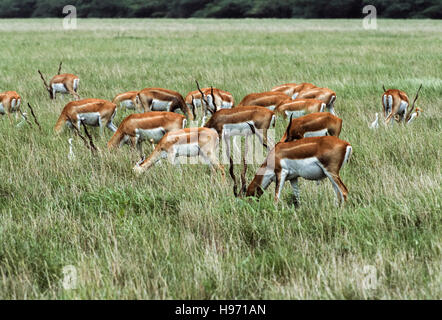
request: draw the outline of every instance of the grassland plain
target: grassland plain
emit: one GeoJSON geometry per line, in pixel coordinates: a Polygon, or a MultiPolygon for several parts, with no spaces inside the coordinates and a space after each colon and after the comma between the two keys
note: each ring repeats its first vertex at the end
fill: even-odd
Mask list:
{"type": "MultiPolygon", "coordinates": [[[[413,299],[442,298],[441,277],[441,191],[442,21],[420,20],[378,20],[378,30],[364,30],[360,20],[78,20],[78,30],[63,30],[60,19],[0,20],[0,91],[16,90],[37,112],[42,128],[12,127],[6,117],[0,117],[0,299],[168,299],[172,298],[233,299],[239,298],[302,299],[413,299]],[[126,147],[109,155],[104,146],[112,134],[106,129],[101,138],[97,129],[92,129],[97,144],[103,151],[99,157],[91,157],[78,138],[74,139],[75,161],[67,161],[69,131],[55,137],[53,126],[68,97],[51,102],[37,74],[37,67],[47,76],[55,74],[61,59],[64,71],[80,75],[80,96],[110,99],[119,92],[155,86],[176,90],[183,94],[195,89],[193,79],[231,91],[237,101],[250,92],[265,91],[278,84],[304,81],[331,88],[337,92],[336,110],[344,122],[341,138],[350,142],[355,150],[352,160],[340,173],[349,190],[349,201],[341,208],[334,207],[334,194],[330,184],[301,181],[302,206],[295,208],[291,203],[291,187],[285,187],[281,204],[273,204],[273,187],[259,200],[233,198],[231,181],[222,183],[219,175],[212,176],[206,165],[189,165],[178,169],[166,162],[137,178],[130,169],[140,156],[126,147]],[[404,89],[412,97],[422,82],[423,89],[417,104],[425,111],[411,126],[371,130],[367,126],[381,109],[382,86],[404,89]],[[65,290],[61,284],[65,265],[75,265],[78,277],[77,289],[65,290]]],[[[278,119],[276,137],[282,135],[286,123],[278,119]]],[[[116,124],[129,112],[117,113],[116,124]]],[[[258,165],[249,168],[249,180],[258,165]]]]}

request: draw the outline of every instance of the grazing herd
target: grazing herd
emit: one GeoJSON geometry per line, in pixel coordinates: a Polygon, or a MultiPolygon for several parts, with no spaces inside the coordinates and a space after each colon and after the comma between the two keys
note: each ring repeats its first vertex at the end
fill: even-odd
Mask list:
{"type": "MultiPolygon", "coordinates": [[[[352,148],[348,142],[339,139],[343,120],[338,118],[334,108],[336,93],[328,88],[321,88],[309,83],[290,83],[277,86],[266,92],[248,94],[236,105],[231,93],[217,88],[209,87],[201,88],[196,81],[197,90],[188,93],[185,98],[176,91],[160,88],[150,88],[118,94],[112,101],[100,99],[80,99],[78,92],[79,78],[72,74],[61,74],[61,62],[57,73],[48,84],[40,70],[38,72],[51,99],[56,99],[56,93],[73,95],[74,100],[65,105],[53,129],[59,133],[66,125],[80,134],[81,125],[89,137],[86,126],[98,126],[101,133],[105,126],[114,133],[108,143],[109,151],[127,144],[141,151],[142,142],[147,141],[155,145],[152,153],[138,161],[132,169],[137,173],[145,172],[161,159],[168,158],[173,164],[179,156],[200,156],[225,179],[224,167],[220,164],[217,152],[220,140],[225,140],[224,150],[230,162],[229,174],[234,181],[234,196],[260,196],[271,183],[275,181],[275,201],[279,200],[285,181],[290,181],[295,198],[295,203],[299,203],[298,177],[313,180],[329,179],[340,203],[347,199],[348,191],[339,175],[340,169],[351,158],[352,148]],[[255,135],[267,150],[267,157],[248,186],[245,179],[247,168],[246,159],[247,147],[243,151],[242,158],[244,166],[241,175],[241,187],[238,193],[230,151],[230,137],[243,135],[247,141],[249,135],[255,135]],[[268,136],[268,130],[275,125],[277,118],[289,119],[288,125],[280,141],[273,146],[268,136]],[[118,107],[136,111],[126,117],[117,128],[113,123],[118,107]],[[188,121],[196,120],[201,116],[201,127],[186,128],[188,121]]],[[[386,125],[395,122],[409,124],[420,114],[421,110],[415,106],[422,84],[410,108],[407,93],[396,89],[383,90],[382,103],[386,125]]],[[[30,123],[20,109],[21,97],[16,91],[0,92],[0,114],[6,114],[12,123],[11,113],[21,114],[24,120],[30,123]]],[[[75,158],[72,148],[72,138],[69,138],[69,160],[75,158]]],[[[376,119],[369,127],[379,128],[379,116],[376,112],[376,119]]],[[[91,140],[91,150],[96,149],[91,140]]],[[[33,109],[29,106],[36,122],[33,109]]]]}

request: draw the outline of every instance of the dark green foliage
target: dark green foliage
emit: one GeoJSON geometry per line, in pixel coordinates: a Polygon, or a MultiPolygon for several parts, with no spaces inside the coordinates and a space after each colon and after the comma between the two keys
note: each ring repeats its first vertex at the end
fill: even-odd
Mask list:
{"type": "MultiPolygon", "coordinates": [[[[98,17],[102,18],[117,17],[144,17],[157,18],[161,17],[176,18],[202,17],[219,18],[245,18],[249,17],[262,18],[359,18],[363,16],[362,9],[366,5],[372,5],[376,7],[378,16],[385,18],[427,18],[438,19],[442,18],[442,2],[438,0],[340,0],[289,0],[283,1],[263,0],[126,0],[72,0],[68,3],[77,7],[77,13],[79,17],[98,17]]],[[[0,4],[0,18],[35,17],[62,17],[62,9],[65,4],[57,0],[2,0],[0,4]]]]}

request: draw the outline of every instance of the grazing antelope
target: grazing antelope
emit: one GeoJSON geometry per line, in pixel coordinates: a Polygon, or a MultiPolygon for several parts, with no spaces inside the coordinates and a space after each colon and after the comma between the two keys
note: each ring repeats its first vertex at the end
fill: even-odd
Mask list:
{"type": "Polygon", "coordinates": [[[384,92],[382,98],[382,102],[384,113],[385,120],[385,124],[389,124],[393,118],[398,122],[408,123],[412,121],[419,115],[420,109],[415,111],[416,115],[412,117],[412,113],[414,110],[415,103],[419,96],[419,93],[422,87],[422,83],[417,91],[411,107],[408,111],[409,104],[409,100],[407,94],[403,91],[396,89],[391,89],[387,90],[383,86],[384,92]]]}
{"type": "Polygon", "coordinates": [[[284,101],[275,107],[275,114],[282,115],[284,119],[291,116],[294,118],[300,117],[310,113],[320,112],[324,112],[326,109],[326,105],[323,101],[316,99],[298,99],[292,100],[284,101]]]}
{"type": "Polygon", "coordinates": [[[137,108],[136,98],[138,93],[138,91],[129,91],[119,94],[117,94],[112,101],[114,103],[119,107],[123,107],[127,109],[129,109],[136,110],[137,108]]]}
{"type": "Polygon", "coordinates": [[[201,156],[210,164],[213,171],[219,170],[221,173],[224,181],[224,169],[219,163],[216,152],[219,144],[219,138],[217,133],[213,129],[199,127],[201,128],[187,128],[167,133],[159,142],[149,157],[138,162],[133,168],[134,172],[139,174],[147,170],[161,159],[168,158],[174,165],[178,156],[185,156],[189,157],[196,156],[201,156]]]}
{"type": "Polygon", "coordinates": [[[198,89],[193,91],[189,92],[185,98],[185,101],[189,108],[195,107],[199,108],[203,108],[204,113],[208,115],[211,114],[205,109],[209,107],[214,111],[225,108],[229,109],[233,107],[234,103],[234,99],[231,93],[217,88],[209,87],[204,88],[200,89],[197,81],[196,81],[198,89]]]}
{"type": "Polygon", "coordinates": [[[177,113],[152,111],[152,112],[132,114],[124,119],[108,143],[108,149],[110,150],[117,147],[121,147],[125,143],[131,142],[132,146],[137,147],[141,152],[141,142],[147,140],[157,144],[166,133],[177,130],[184,129],[187,119],[182,115],[177,113]]]}
{"type": "Polygon", "coordinates": [[[347,200],[348,191],[346,187],[339,176],[339,172],[343,165],[349,161],[352,151],[351,145],[347,142],[332,136],[326,136],[324,137],[311,137],[289,142],[280,142],[272,149],[267,158],[257,172],[254,178],[247,189],[246,196],[255,196],[259,197],[272,181],[276,181],[275,198],[275,202],[280,199],[282,189],[286,180],[289,180],[292,186],[295,198],[295,203],[299,204],[299,199],[298,178],[301,177],[308,180],[314,180],[318,181],[323,179],[328,178],[332,184],[339,202],[347,200]]]}
{"type": "Polygon", "coordinates": [[[160,88],[146,88],[138,92],[136,99],[137,104],[146,112],[151,111],[165,111],[174,112],[179,108],[190,120],[194,120],[194,110],[191,112],[180,93],[171,90],[160,88]]]}
{"type": "Polygon", "coordinates": [[[290,122],[284,135],[280,141],[283,142],[287,142],[308,137],[313,137],[329,135],[332,136],[339,137],[342,127],[342,119],[339,118],[329,113],[325,112],[319,113],[312,113],[302,117],[294,119],[292,120],[290,117],[290,122]]]}
{"type": "Polygon", "coordinates": [[[99,99],[84,99],[77,101],[72,101],[66,104],[59,117],[54,128],[55,132],[60,132],[66,122],[71,128],[75,124],[79,129],[82,119],[84,124],[91,126],[99,126],[101,132],[104,124],[109,129],[114,132],[118,129],[115,126],[112,122],[116,112],[116,105],[110,101],[99,99]],[[77,123],[72,123],[73,121],[77,123]]]}
{"type": "Polygon", "coordinates": [[[336,115],[335,111],[334,110],[334,104],[336,100],[336,94],[333,90],[326,88],[320,88],[316,87],[301,91],[297,96],[296,99],[317,99],[322,101],[326,104],[328,111],[334,115],[336,115]]]}
{"type": "Polygon", "coordinates": [[[11,118],[11,113],[16,112],[16,120],[18,117],[18,113],[20,113],[20,109],[21,99],[20,95],[17,92],[13,91],[7,91],[3,93],[0,93],[0,114],[6,114],[8,117],[11,123],[13,123],[12,116],[11,118]]]}
{"type": "Polygon", "coordinates": [[[44,85],[49,93],[50,99],[56,99],[56,93],[69,94],[73,95],[75,99],[79,100],[79,96],[77,92],[79,83],[79,77],[73,74],[60,74],[62,65],[62,62],[60,62],[57,75],[54,76],[50,81],[48,85],[43,75],[39,69],[38,72],[39,73],[44,85]]]}
{"type": "Polygon", "coordinates": [[[281,92],[285,94],[291,98],[292,99],[296,99],[296,98],[301,91],[304,91],[309,89],[316,88],[316,86],[310,83],[302,83],[298,84],[294,83],[289,83],[277,86],[276,86],[271,89],[271,91],[276,92],[281,92]]]}
{"type": "Polygon", "coordinates": [[[267,132],[271,125],[275,126],[275,117],[274,112],[266,108],[257,106],[246,106],[239,108],[225,109],[221,109],[216,112],[214,112],[212,116],[204,126],[205,127],[215,129],[221,139],[223,136],[225,144],[227,156],[230,162],[230,167],[229,172],[234,184],[234,194],[237,195],[236,179],[233,170],[233,161],[230,152],[230,137],[235,136],[246,136],[246,147],[242,156],[243,158],[243,169],[241,175],[242,185],[241,192],[245,191],[245,177],[247,170],[246,157],[247,149],[247,136],[254,134],[258,137],[261,143],[268,149],[268,141],[267,132]],[[257,130],[262,130],[262,136],[257,130]]]}
{"type": "Polygon", "coordinates": [[[236,107],[249,106],[258,106],[265,107],[273,111],[277,105],[282,103],[284,101],[291,100],[283,93],[279,92],[275,92],[269,91],[270,92],[254,93],[250,94],[244,97],[241,102],[236,107]]]}

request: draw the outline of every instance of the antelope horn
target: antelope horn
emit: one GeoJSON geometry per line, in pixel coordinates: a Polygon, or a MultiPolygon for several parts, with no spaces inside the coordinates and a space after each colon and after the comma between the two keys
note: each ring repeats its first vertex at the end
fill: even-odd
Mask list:
{"type": "Polygon", "coordinates": [[[81,133],[77,126],[67,114],[67,120],[71,122],[72,126],[74,129],[76,134],[83,140],[85,147],[86,147],[92,151],[92,150],[86,139],[81,133]]]}
{"type": "Polygon", "coordinates": [[[206,99],[203,97],[205,96],[203,92],[201,90],[199,84],[197,80],[195,80],[195,81],[197,85],[198,90],[202,96],[202,100],[206,103],[207,106],[208,104],[208,103],[206,99]]]}
{"type": "Polygon", "coordinates": [[[422,83],[417,91],[416,95],[414,99],[411,107],[409,111],[408,111],[405,119],[408,119],[409,118],[411,114],[414,109],[415,103],[419,96],[419,93],[422,87],[422,83]]]}
{"type": "Polygon", "coordinates": [[[83,126],[85,133],[89,140],[90,148],[91,146],[91,151],[95,151],[94,152],[98,151],[97,147],[94,145],[92,137],[89,133],[87,129],[83,119],[81,118],[80,117],[80,121],[83,126]]]}
{"type": "Polygon", "coordinates": [[[287,142],[289,139],[289,133],[291,128],[292,122],[293,112],[290,116],[289,124],[286,130],[286,138],[284,142],[287,142]]]}
{"type": "Polygon", "coordinates": [[[33,110],[33,109],[29,103],[27,103],[28,106],[31,112],[32,117],[34,118],[34,122],[36,123],[39,128],[40,131],[41,129],[41,127],[39,123],[33,110]]]}
{"type": "Polygon", "coordinates": [[[44,78],[44,77],[40,70],[38,70],[38,74],[39,73],[42,80],[47,90],[50,91],[50,87],[49,86],[44,78]]]}
{"type": "Polygon", "coordinates": [[[57,74],[59,75],[61,71],[62,65],[62,60],[59,65],[59,66],[57,74]]]}
{"type": "Polygon", "coordinates": [[[385,88],[384,84],[382,87],[385,93],[387,90],[385,88]]]}
{"type": "MultiPolygon", "coordinates": [[[[213,104],[215,108],[212,113],[216,112],[217,108],[214,95],[213,86],[211,86],[211,93],[213,104]]],[[[210,110],[210,107],[209,108],[210,110]]]]}

